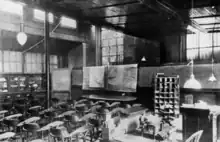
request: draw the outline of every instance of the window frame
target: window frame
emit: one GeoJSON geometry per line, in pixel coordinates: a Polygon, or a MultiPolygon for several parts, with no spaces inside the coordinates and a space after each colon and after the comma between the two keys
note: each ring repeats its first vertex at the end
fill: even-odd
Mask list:
{"type": "Polygon", "coordinates": [[[66,16],[61,16],[60,21],[60,26],[63,28],[76,29],[77,29],[78,23],[77,25],[77,20],[66,16]],[[71,20],[75,21],[75,27],[73,27],[63,23],[62,22],[63,19],[71,20]]]}
{"type": "MultiPolygon", "coordinates": [[[[45,11],[44,11],[40,9],[33,9],[32,13],[33,11],[33,20],[39,22],[44,22],[45,16],[45,11]],[[37,18],[35,14],[36,11],[42,12],[44,16],[42,17],[44,18],[37,18]]],[[[48,20],[50,24],[53,24],[55,19],[55,17],[53,13],[49,12],[48,15],[49,20],[48,18],[48,20]],[[50,18],[50,14],[52,17],[51,16],[52,20],[51,22],[50,18]]]]}

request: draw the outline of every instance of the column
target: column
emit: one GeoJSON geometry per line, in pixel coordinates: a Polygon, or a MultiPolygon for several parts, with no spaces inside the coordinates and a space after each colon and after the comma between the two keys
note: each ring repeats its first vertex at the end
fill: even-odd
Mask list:
{"type": "Polygon", "coordinates": [[[86,62],[87,58],[87,52],[86,54],[88,45],[87,43],[82,43],[83,49],[82,48],[83,52],[83,67],[86,67],[87,65],[87,60],[86,62]]]}
{"type": "Polygon", "coordinates": [[[47,96],[46,94],[47,98],[46,96],[47,100],[47,108],[51,107],[50,106],[50,98],[51,100],[50,93],[50,55],[49,51],[50,53],[49,48],[49,37],[50,39],[49,34],[50,34],[49,31],[48,11],[46,10],[45,9],[45,14],[44,29],[44,39],[45,55],[45,62],[46,68],[45,66],[46,72],[46,78],[47,82],[46,87],[47,96]]]}
{"type": "Polygon", "coordinates": [[[101,52],[102,54],[101,47],[101,27],[96,26],[95,29],[95,38],[96,42],[95,47],[96,45],[95,49],[96,47],[95,51],[96,49],[96,66],[100,66],[101,64],[102,56],[101,52]]]}

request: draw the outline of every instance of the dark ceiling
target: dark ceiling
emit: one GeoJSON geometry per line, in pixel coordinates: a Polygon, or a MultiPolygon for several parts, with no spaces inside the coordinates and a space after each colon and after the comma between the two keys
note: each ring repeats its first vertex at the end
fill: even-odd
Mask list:
{"type": "MultiPolygon", "coordinates": [[[[20,0],[34,6],[39,6],[49,10],[56,13],[62,13],[80,20],[86,21],[96,25],[98,24],[107,27],[116,29],[128,34],[140,37],[151,39],[157,39],[163,36],[168,35],[178,34],[181,32],[185,32],[188,24],[193,23],[197,27],[203,29],[200,24],[204,24],[191,19],[193,16],[197,19],[204,15],[204,11],[206,12],[205,14],[206,18],[219,16],[219,10],[220,0],[31,0],[20,0]],[[195,7],[194,11],[190,14],[190,9],[195,7]],[[204,10],[204,7],[208,7],[208,8],[204,10]],[[199,9],[203,8],[203,10],[199,9]]],[[[214,24],[212,23],[205,23],[208,24],[214,24]]]]}
{"type": "MultiPolygon", "coordinates": [[[[2,49],[5,50],[9,50],[25,52],[29,51],[30,52],[44,53],[45,51],[44,46],[44,42],[39,42],[42,41],[43,37],[34,35],[28,35],[28,39],[26,44],[24,46],[20,46],[17,41],[16,38],[17,33],[16,32],[4,31],[3,29],[2,34],[2,39],[3,37],[2,44],[2,49]],[[40,44],[35,44],[38,43],[40,44]]],[[[82,43],[67,41],[68,40],[63,40],[51,38],[50,41],[50,54],[62,55],[66,55],[71,49],[75,48],[81,44],[82,43]],[[64,48],[57,48],[59,47],[66,47],[64,48]]]]}

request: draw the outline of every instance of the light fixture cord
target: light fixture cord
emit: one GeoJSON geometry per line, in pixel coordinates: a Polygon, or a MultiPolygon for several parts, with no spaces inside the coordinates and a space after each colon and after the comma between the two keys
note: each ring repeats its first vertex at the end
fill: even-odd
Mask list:
{"type": "Polygon", "coordinates": [[[215,17],[215,22],[213,27],[212,36],[212,74],[214,71],[214,32],[216,23],[216,19],[215,17]]]}
{"type": "Polygon", "coordinates": [[[20,32],[24,32],[24,11],[21,17],[20,30],[20,32]]]}
{"type": "MultiPolygon", "coordinates": [[[[33,45],[29,48],[23,51],[22,53],[24,53],[34,48],[40,44],[44,41],[44,37],[43,39],[33,45]]],[[[61,23],[60,21],[52,30],[50,33],[50,35],[54,33],[57,28],[58,28],[61,23]]]]}
{"type": "Polygon", "coordinates": [[[194,61],[192,59],[191,64],[191,65],[192,70],[191,68],[192,72],[191,74],[194,74],[194,69],[193,71],[194,65],[194,61]]]}

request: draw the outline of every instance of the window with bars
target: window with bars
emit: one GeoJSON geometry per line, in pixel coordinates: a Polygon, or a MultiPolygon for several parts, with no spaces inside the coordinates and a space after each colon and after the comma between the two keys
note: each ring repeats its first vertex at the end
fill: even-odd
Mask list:
{"type": "MultiPolygon", "coordinates": [[[[22,73],[22,69],[23,63],[22,58],[22,54],[21,52],[9,51],[0,51],[0,73],[22,73]]],[[[45,54],[37,53],[26,53],[24,57],[25,58],[24,71],[26,73],[41,73],[45,72],[45,54]]],[[[58,56],[56,55],[50,55],[50,70],[57,69],[58,67],[58,56]]]]}
{"type": "Polygon", "coordinates": [[[124,35],[122,33],[106,29],[102,28],[101,35],[101,40],[102,58],[102,63],[103,65],[112,64],[122,64],[124,59],[124,35]]]}
{"type": "Polygon", "coordinates": [[[43,62],[42,58],[43,58],[42,54],[38,53],[27,53],[25,56],[25,73],[42,73],[43,71],[43,62]]]}
{"type": "Polygon", "coordinates": [[[22,54],[21,52],[9,51],[4,51],[2,52],[3,54],[2,53],[3,59],[2,65],[3,69],[3,72],[8,73],[21,73],[22,71],[22,54]]]}
{"type": "Polygon", "coordinates": [[[187,59],[202,60],[208,60],[212,58],[212,46],[213,48],[214,53],[213,55],[214,59],[219,62],[220,60],[220,34],[219,32],[213,33],[206,33],[198,32],[200,33],[192,34],[188,34],[187,37],[187,59]]]}
{"type": "MultiPolygon", "coordinates": [[[[26,65],[25,69],[26,73],[42,73],[46,71],[45,66],[46,68],[45,61],[45,54],[35,53],[27,53],[25,57],[25,61],[26,65]]],[[[58,56],[56,55],[50,55],[50,70],[52,71],[53,69],[57,69],[58,67],[58,56]]]]}

